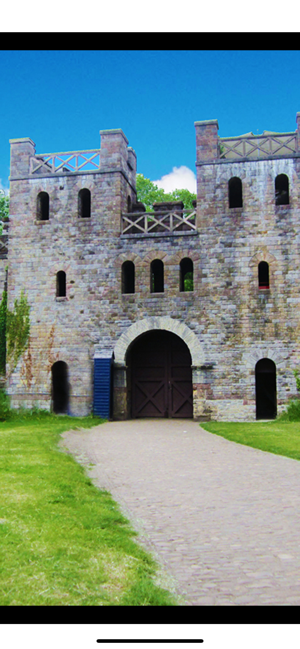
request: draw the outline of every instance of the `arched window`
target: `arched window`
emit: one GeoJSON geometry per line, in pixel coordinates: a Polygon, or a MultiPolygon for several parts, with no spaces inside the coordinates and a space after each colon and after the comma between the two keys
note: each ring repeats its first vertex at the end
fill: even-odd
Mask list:
{"type": "Polygon", "coordinates": [[[91,193],[89,189],[84,188],[79,191],[78,198],[78,216],[81,218],[90,218],[91,214],[91,193]]]}
{"type": "Polygon", "coordinates": [[[242,191],[242,184],[241,179],[237,177],[234,177],[229,180],[228,184],[229,204],[229,208],[240,208],[243,206],[242,191]]]}
{"type": "Polygon", "coordinates": [[[59,271],[56,276],[56,297],[66,297],[66,273],[63,271],[59,271]]]}
{"type": "Polygon", "coordinates": [[[269,289],[269,266],[267,262],[263,261],[261,261],[258,266],[258,283],[259,289],[269,289]]]}
{"type": "Polygon", "coordinates": [[[131,294],[135,292],[135,264],[131,261],[125,261],[122,266],[122,294],[131,294]]]}
{"type": "Polygon", "coordinates": [[[160,293],[164,292],[164,266],[162,260],[156,259],[151,262],[150,279],[150,289],[152,293],[160,293]]]}
{"type": "Polygon", "coordinates": [[[46,192],[40,192],[37,197],[37,220],[43,221],[48,220],[49,220],[49,194],[46,192]]]}
{"type": "Polygon", "coordinates": [[[288,176],[284,174],[281,174],[276,177],[275,182],[275,205],[289,205],[289,181],[288,176]]]}
{"type": "Polygon", "coordinates": [[[193,264],[192,260],[188,258],[183,258],[180,263],[180,291],[183,292],[193,291],[193,264]]]}

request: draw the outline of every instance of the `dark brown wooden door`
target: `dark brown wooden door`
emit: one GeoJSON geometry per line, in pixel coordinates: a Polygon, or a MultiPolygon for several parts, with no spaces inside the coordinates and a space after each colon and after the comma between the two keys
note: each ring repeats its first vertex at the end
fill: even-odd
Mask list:
{"type": "Polygon", "coordinates": [[[191,359],[189,351],[186,345],[177,335],[164,331],[152,331],[137,340],[132,349],[132,414],[133,418],[142,417],[165,417],[192,418],[193,414],[192,395],[192,380],[191,359]]]}

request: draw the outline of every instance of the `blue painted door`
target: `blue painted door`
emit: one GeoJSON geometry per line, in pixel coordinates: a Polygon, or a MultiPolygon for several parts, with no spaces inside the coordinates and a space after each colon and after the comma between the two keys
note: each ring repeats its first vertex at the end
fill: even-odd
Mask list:
{"type": "Polygon", "coordinates": [[[94,403],[93,410],[94,414],[103,418],[109,419],[111,415],[111,400],[112,392],[111,388],[112,378],[112,358],[94,358],[94,403]]]}

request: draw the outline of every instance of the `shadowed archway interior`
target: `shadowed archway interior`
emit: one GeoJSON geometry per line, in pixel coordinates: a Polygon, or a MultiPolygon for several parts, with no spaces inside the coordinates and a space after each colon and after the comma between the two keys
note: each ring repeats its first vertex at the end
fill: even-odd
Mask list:
{"type": "Polygon", "coordinates": [[[256,387],[256,419],[272,419],[276,418],[277,412],[276,381],[276,368],[275,364],[271,359],[263,358],[257,362],[255,369],[256,387]]]}
{"type": "Polygon", "coordinates": [[[53,364],[51,369],[52,377],[52,402],[53,412],[57,414],[67,414],[69,405],[69,391],[68,372],[68,368],[67,364],[63,361],[58,361],[53,364]]]}

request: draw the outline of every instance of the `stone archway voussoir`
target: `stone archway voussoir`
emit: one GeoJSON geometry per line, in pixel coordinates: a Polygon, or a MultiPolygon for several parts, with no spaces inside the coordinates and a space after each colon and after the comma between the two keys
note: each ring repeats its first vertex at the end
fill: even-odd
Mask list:
{"type": "Polygon", "coordinates": [[[125,365],[125,359],[128,347],[138,336],[152,330],[164,330],[169,331],[179,336],[187,345],[190,351],[192,360],[192,365],[199,366],[205,362],[204,352],[203,348],[196,335],[188,326],[168,316],[153,316],[142,320],[130,326],[119,338],[115,346],[114,353],[115,362],[121,365],[125,365]]]}

